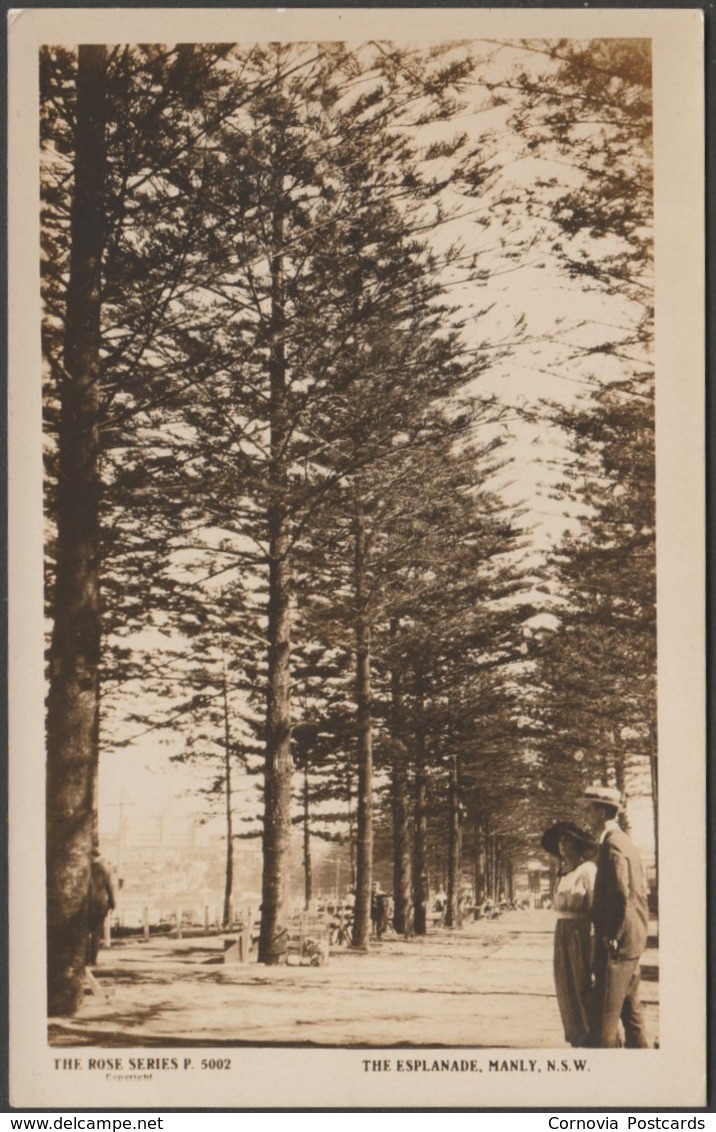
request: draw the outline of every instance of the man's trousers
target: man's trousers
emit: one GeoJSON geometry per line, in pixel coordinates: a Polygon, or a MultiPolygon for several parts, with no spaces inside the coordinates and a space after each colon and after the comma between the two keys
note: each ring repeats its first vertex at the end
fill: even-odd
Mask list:
{"type": "Polygon", "coordinates": [[[640,976],[639,959],[625,959],[613,956],[601,947],[597,949],[595,971],[596,981],[593,990],[593,1020],[591,1042],[593,1048],[615,1048],[623,1044],[628,1048],[648,1048],[643,1009],[640,999],[640,976]],[[620,1020],[623,1024],[625,1041],[622,1043],[619,1027],[620,1020]]]}

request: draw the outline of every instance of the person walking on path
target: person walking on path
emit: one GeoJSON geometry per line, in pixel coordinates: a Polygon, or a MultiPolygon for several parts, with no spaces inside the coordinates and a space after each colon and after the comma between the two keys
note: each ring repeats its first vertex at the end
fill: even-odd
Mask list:
{"type": "Polygon", "coordinates": [[[640,959],[646,945],[648,922],[647,892],[644,872],[638,852],[631,840],[618,824],[616,818],[622,807],[620,792],[615,788],[593,785],[584,794],[590,824],[599,844],[592,911],[595,939],[593,971],[595,979],[591,1045],[597,1048],[613,1048],[622,1045],[619,1029],[620,1019],[624,1028],[626,1048],[649,1048],[640,998],[640,959]]]}
{"type": "Polygon", "coordinates": [[[379,928],[383,895],[381,886],[379,882],[375,881],[372,886],[371,895],[371,904],[370,908],[371,928],[372,935],[379,936],[379,928]]]}
{"type": "Polygon", "coordinates": [[[559,878],[554,894],[554,907],[557,912],[554,942],[554,973],[556,994],[566,1040],[572,1047],[585,1047],[590,1044],[591,992],[591,911],[596,870],[595,859],[598,844],[586,831],[569,821],[555,823],[543,834],[541,842],[543,848],[561,861],[559,878]]]}
{"type": "Polygon", "coordinates": [[[95,849],[92,855],[88,904],[88,915],[87,966],[96,966],[106,915],[115,908],[115,899],[113,886],[109,870],[100,855],[99,850],[95,849]]]}

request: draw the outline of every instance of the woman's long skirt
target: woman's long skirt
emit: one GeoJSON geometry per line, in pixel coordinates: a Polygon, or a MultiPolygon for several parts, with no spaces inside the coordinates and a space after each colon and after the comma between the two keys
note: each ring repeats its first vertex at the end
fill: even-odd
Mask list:
{"type": "Polygon", "coordinates": [[[588,1045],[590,1029],[591,972],[590,967],[590,928],[588,919],[558,919],[556,927],[554,945],[554,972],[557,998],[566,1039],[572,1046],[582,1047],[588,1045]]]}

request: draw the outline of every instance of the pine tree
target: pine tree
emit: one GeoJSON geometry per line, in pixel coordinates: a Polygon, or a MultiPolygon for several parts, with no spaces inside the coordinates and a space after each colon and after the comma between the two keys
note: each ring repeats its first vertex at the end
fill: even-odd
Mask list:
{"type": "Polygon", "coordinates": [[[554,369],[580,384],[582,395],[544,408],[564,435],[570,452],[556,498],[580,519],[553,553],[545,580],[561,627],[535,641],[532,671],[541,687],[539,707],[533,713],[538,809],[551,820],[577,799],[587,779],[594,778],[650,793],[648,762],[654,763],[656,734],[655,518],[654,445],[652,97],[650,44],[645,40],[595,40],[583,42],[527,42],[526,48],[545,60],[544,67],[519,71],[508,85],[514,108],[513,123],[544,173],[522,200],[530,215],[542,224],[556,262],[575,294],[588,295],[595,315],[574,326],[562,325],[555,337],[554,369]],[[568,162],[573,182],[566,188],[551,171],[568,162]]]}
{"type": "Polygon", "coordinates": [[[524,749],[516,732],[517,698],[509,686],[509,667],[514,658],[516,630],[519,624],[519,607],[515,603],[522,583],[513,561],[518,542],[517,533],[500,513],[499,505],[484,494],[463,499],[461,510],[454,507],[456,525],[440,528],[442,556],[434,555],[423,586],[417,585],[414,600],[406,607],[405,646],[412,676],[409,706],[415,766],[415,927],[420,935],[426,930],[428,861],[437,864],[436,851],[445,855],[437,870],[447,878],[448,924],[460,922],[461,849],[465,824],[510,804],[496,789],[493,801],[487,794],[501,776],[513,790],[525,776],[524,749]],[[475,509],[479,501],[484,509],[482,516],[475,509]]]}
{"type": "Polygon", "coordinates": [[[50,1011],[72,1014],[80,1000],[85,940],[85,914],[91,842],[96,839],[95,783],[100,732],[99,699],[102,632],[106,631],[107,565],[120,530],[125,543],[137,538],[130,518],[111,529],[107,492],[114,457],[143,440],[136,417],[166,391],[166,372],[157,366],[158,344],[196,225],[196,200],[188,202],[167,179],[168,170],[180,170],[196,134],[187,118],[187,89],[206,79],[206,55],[192,74],[192,50],[93,48],[72,52],[46,48],[41,55],[42,124],[43,346],[47,369],[45,412],[48,433],[46,495],[51,534],[47,544],[48,612],[53,624],[49,656],[47,814],[48,842],[48,975],[50,1011]],[[183,127],[173,134],[163,130],[162,114],[173,106],[183,127]],[[144,259],[139,246],[149,225],[156,239],[144,259]],[[184,250],[167,268],[178,239],[184,250]],[[159,266],[149,268],[152,254],[159,266]]]}
{"type": "Polygon", "coordinates": [[[378,449],[369,432],[384,410],[374,401],[361,406],[366,391],[379,390],[395,420],[408,383],[424,367],[434,398],[449,387],[452,340],[437,339],[441,309],[427,307],[440,285],[427,279],[432,260],[424,247],[410,240],[410,228],[392,202],[430,192],[409,176],[415,163],[408,145],[381,124],[397,98],[374,83],[371,93],[350,94],[350,82],[363,72],[339,46],[324,52],[302,46],[256,50],[246,76],[258,92],[218,134],[223,161],[214,173],[205,211],[217,272],[203,317],[207,370],[174,438],[169,497],[186,497],[196,477],[213,492],[194,494],[196,524],[221,529],[227,571],[242,563],[266,585],[267,642],[264,855],[261,961],[278,961],[285,900],[283,878],[291,827],[290,670],[297,550],[314,513],[350,478],[354,519],[360,525],[359,473],[378,449]],[[408,337],[421,320],[425,323],[411,345],[408,337]],[[339,84],[347,85],[348,99],[338,100],[339,84]]]}
{"type": "Polygon", "coordinates": [[[105,106],[104,87],[105,49],[85,46],[78,51],[77,74],[74,181],[70,221],[69,277],[64,325],[64,352],[59,412],[56,562],[47,721],[47,907],[48,1007],[51,1014],[73,1014],[81,1000],[86,958],[89,882],[98,753],[100,630],[99,582],[100,374],[101,264],[105,238],[103,203],[105,167],[105,106]]]}

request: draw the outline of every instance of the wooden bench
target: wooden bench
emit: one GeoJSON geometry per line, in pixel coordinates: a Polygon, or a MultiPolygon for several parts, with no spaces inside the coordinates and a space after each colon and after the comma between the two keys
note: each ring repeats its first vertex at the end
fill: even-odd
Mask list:
{"type": "Polygon", "coordinates": [[[224,945],[223,962],[229,964],[248,963],[254,936],[253,931],[253,912],[249,909],[235,929],[222,933],[223,945],[224,945]]]}
{"type": "Polygon", "coordinates": [[[290,964],[293,957],[298,960],[295,965],[314,966],[323,966],[327,964],[330,952],[330,940],[331,920],[329,916],[319,914],[303,913],[291,920],[288,926],[286,962],[290,964]]]}

